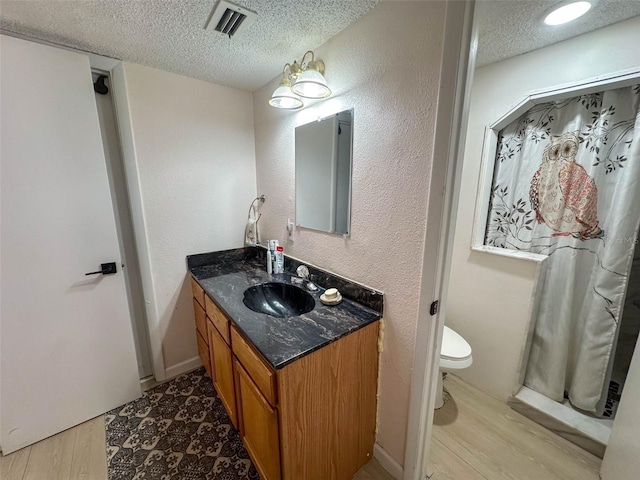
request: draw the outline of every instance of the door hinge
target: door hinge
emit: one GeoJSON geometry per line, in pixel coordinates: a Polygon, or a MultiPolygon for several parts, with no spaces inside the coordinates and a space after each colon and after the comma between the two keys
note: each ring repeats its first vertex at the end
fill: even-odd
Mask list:
{"type": "Polygon", "coordinates": [[[430,315],[433,316],[437,314],[438,313],[439,301],[437,300],[433,302],[432,303],[430,307],[430,315]]]}

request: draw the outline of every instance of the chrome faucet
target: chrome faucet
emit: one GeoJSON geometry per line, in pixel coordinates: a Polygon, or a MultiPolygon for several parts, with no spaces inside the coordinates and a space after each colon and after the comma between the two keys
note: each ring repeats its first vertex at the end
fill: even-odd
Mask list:
{"type": "Polygon", "coordinates": [[[307,265],[301,265],[296,268],[296,273],[299,277],[292,277],[292,283],[297,284],[302,284],[310,291],[317,291],[318,287],[312,282],[309,279],[310,274],[307,265]]]}

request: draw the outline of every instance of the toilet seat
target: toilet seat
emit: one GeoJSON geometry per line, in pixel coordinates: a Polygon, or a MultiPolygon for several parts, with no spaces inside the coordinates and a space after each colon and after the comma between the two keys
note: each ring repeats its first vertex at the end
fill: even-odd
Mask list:
{"type": "Polygon", "coordinates": [[[472,349],[466,340],[456,332],[445,325],[444,328],[440,359],[440,367],[444,369],[459,369],[466,368],[472,364],[472,349]]]}

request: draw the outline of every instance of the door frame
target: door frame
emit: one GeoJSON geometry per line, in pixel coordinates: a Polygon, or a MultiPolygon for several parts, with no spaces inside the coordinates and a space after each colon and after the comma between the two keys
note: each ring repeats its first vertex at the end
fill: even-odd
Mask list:
{"type": "Polygon", "coordinates": [[[126,85],[126,79],[123,61],[120,60],[68,47],[17,33],[0,30],[3,35],[9,36],[32,42],[83,54],[88,56],[91,70],[100,70],[109,75],[113,99],[116,124],[124,166],[125,178],[131,211],[132,223],[138,257],[144,302],[151,354],[151,360],[154,379],[150,379],[143,383],[143,390],[154,387],[158,382],[166,381],[166,370],[162,350],[162,341],[158,327],[160,316],[157,309],[156,296],[151,271],[149,246],[139,177],[133,140],[132,122],[126,85]]]}
{"type": "MultiPolygon", "coordinates": [[[[87,52],[81,52],[89,57],[91,68],[108,72],[112,90],[116,125],[119,137],[121,153],[124,164],[125,179],[131,211],[132,224],[138,257],[142,286],[151,354],[152,368],[155,380],[145,381],[145,386],[152,387],[157,383],[166,379],[166,372],[162,349],[162,342],[157,328],[152,328],[151,325],[158,325],[160,316],[157,307],[155,291],[151,271],[149,245],[140,184],[133,140],[132,124],[128,96],[126,88],[126,79],[123,61],[87,52]]],[[[61,48],[66,48],[57,45],[52,45],[61,48]]]]}
{"type": "Polygon", "coordinates": [[[411,383],[411,389],[405,454],[402,480],[422,480],[426,478],[433,421],[439,364],[440,348],[443,332],[455,229],[455,214],[458,205],[471,89],[475,67],[478,35],[474,18],[475,0],[469,0],[464,2],[447,2],[444,39],[438,99],[436,128],[423,257],[418,318],[411,383]],[[439,302],[435,315],[430,314],[433,301],[439,302]],[[437,245],[437,255],[433,255],[433,245],[437,245]]]}
{"type": "Polygon", "coordinates": [[[103,144],[113,206],[115,215],[122,260],[122,270],[125,276],[125,284],[126,288],[138,363],[144,365],[144,372],[140,377],[143,387],[149,384],[153,376],[153,368],[148,326],[146,316],[142,287],[138,257],[135,241],[129,196],[124,168],[124,162],[118,124],[116,116],[116,109],[111,72],[91,67],[92,77],[99,76],[106,76],[108,80],[109,90],[104,102],[100,101],[104,96],[96,94],[96,103],[102,103],[103,107],[109,109],[114,122],[104,118],[98,105],[98,115],[103,143],[112,144],[113,148],[103,144]],[[113,135],[106,136],[106,132],[114,128],[113,135]],[[104,119],[111,125],[103,124],[104,119]]]}
{"type": "Polygon", "coordinates": [[[160,316],[157,307],[156,297],[151,270],[150,252],[140,183],[133,139],[132,123],[126,86],[126,78],[124,66],[122,61],[87,53],[90,59],[91,67],[108,72],[112,89],[116,123],[124,167],[125,179],[131,211],[132,224],[138,257],[150,347],[152,368],[155,380],[148,381],[148,388],[166,379],[166,370],[162,350],[162,341],[158,328],[151,328],[158,325],[160,316]]]}

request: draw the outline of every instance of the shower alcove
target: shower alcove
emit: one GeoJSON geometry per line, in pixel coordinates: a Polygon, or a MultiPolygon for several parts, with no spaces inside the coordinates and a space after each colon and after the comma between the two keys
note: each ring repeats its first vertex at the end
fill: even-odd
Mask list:
{"type": "Polygon", "coordinates": [[[527,333],[522,340],[518,382],[508,403],[513,408],[600,457],[604,455],[640,329],[640,249],[637,245],[640,222],[640,134],[640,70],[624,72],[575,85],[565,85],[550,90],[534,92],[486,129],[474,226],[472,250],[535,262],[539,265],[536,283],[531,300],[531,318],[527,333]]]}

